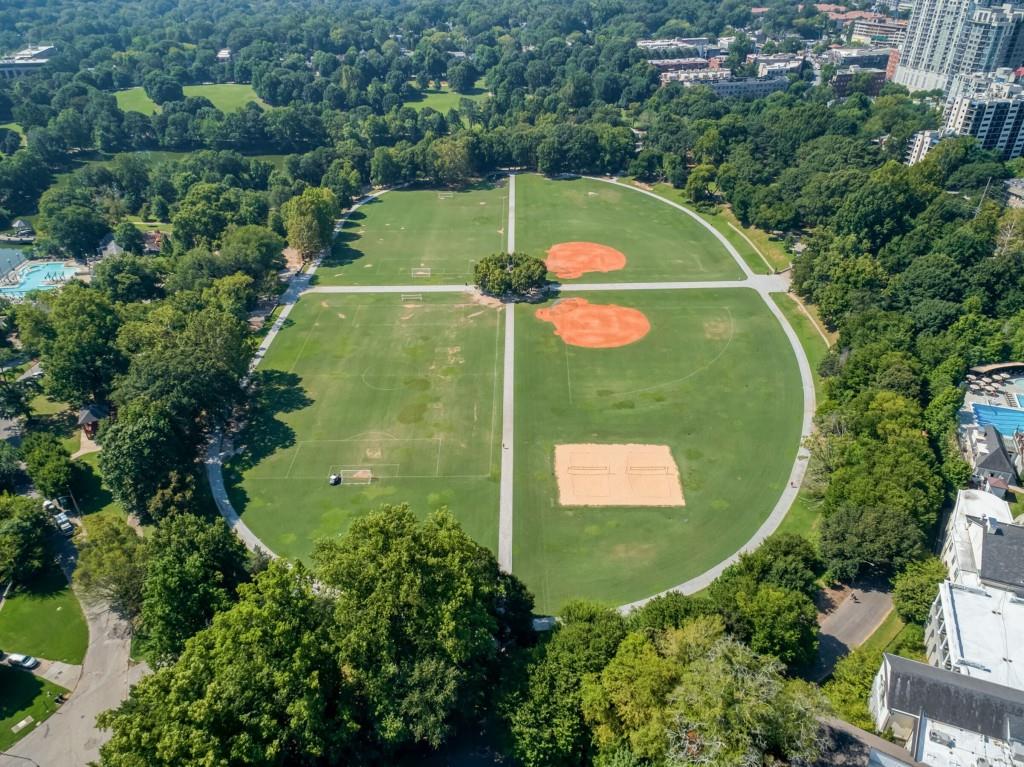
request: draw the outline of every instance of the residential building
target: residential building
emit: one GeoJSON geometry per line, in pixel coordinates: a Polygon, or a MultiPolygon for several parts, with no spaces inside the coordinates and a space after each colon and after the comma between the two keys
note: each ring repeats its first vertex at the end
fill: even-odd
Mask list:
{"type": "Polygon", "coordinates": [[[734,78],[728,69],[707,69],[662,73],[661,78],[662,83],[680,82],[687,87],[702,85],[709,87],[717,95],[724,98],[760,98],[776,91],[785,90],[789,84],[789,79],[785,77],[751,78],[734,78]]]}
{"type": "Polygon", "coordinates": [[[1005,181],[1004,184],[1006,192],[1007,205],[1012,208],[1024,208],[1024,179],[1013,178],[1005,181]]]}
{"type": "Polygon", "coordinates": [[[1019,563],[1015,562],[1017,542],[1024,528],[1016,528],[1007,535],[1003,528],[1013,524],[1013,516],[1008,503],[992,494],[978,489],[959,490],[954,509],[947,521],[940,556],[954,584],[976,588],[988,586],[996,588],[1024,588],[1024,556],[1019,563]]]}
{"type": "Polygon", "coordinates": [[[56,48],[51,45],[39,45],[25,48],[7,57],[0,58],[0,78],[11,80],[39,70],[43,66],[51,59],[56,52],[56,48]]]}
{"type": "Polygon", "coordinates": [[[908,144],[907,154],[905,158],[905,163],[909,165],[915,164],[923,160],[929,151],[938,143],[942,136],[941,132],[937,130],[926,130],[914,133],[908,144]]]}
{"type": "Polygon", "coordinates": [[[219,50],[216,55],[216,60],[222,63],[227,62],[231,60],[232,54],[231,48],[226,47],[219,50]]]}
{"type": "Polygon", "coordinates": [[[837,97],[844,98],[852,93],[855,87],[859,87],[865,95],[873,97],[879,94],[886,81],[886,70],[875,68],[864,68],[854,65],[836,70],[829,83],[837,97]]]}
{"type": "Polygon", "coordinates": [[[1001,497],[1010,485],[1016,484],[1018,480],[1015,455],[1011,455],[1010,446],[1014,446],[1013,453],[1017,451],[1012,438],[1009,443],[997,427],[991,423],[977,428],[964,430],[962,442],[965,457],[973,468],[973,480],[979,486],[992,485],[997,490],[996,494],[1001,497]]]}
{"type": "Polygon", "coordinates": [[[984,91],[978,92],[965,85],[960,85],[963,93],[948,103],[945,130],[949,134],[961,136],[974,136],[984,148],[998,152],[1006,159],[1013,159],[1024,153],[1024,86],[1014,83],[992,81],[984,91]]]}
{"type": "Polygon", "coordinates": [[[681,82],[687,85],[700,84],[705,84],[732,79],[732,73],[727,69],[704,69],[700,70],[681,70],[661,73],[661,83],[676,82],[681,82]]]}
{"type": "MultiPolygon", "coordinates": [[[[1024,599],[1008,590],[963,586],[947,581],[940,584],[938,594],[932,606],[925,630],[925,644],[928,660],[934,666],[1024,692],[1024,642],[1019,641],[1024,634],[1024,599]]],[[[1003,525],[1003,531],[1015,530],[1020,534],[1024,529],[1011,525],[1003,525]]],[[[1018,534],[1011,539],[1016,544],[1022,540],[1018,534]]]]}
{"type": "Polygon", "coordinates": [[[818,758],[806,767],[924,767],[923,763],[916,761],[900,746],[836,718],[821,718],[820,740],[821,752],[818,758]]]}
{"type": "Polygon", "coordinates": [[[881,666],[873,684],[869,705],[877,731],[891,733],[896,741],[902,743],[913,758],[933,767],[978,767],[1020,764],[1024,757],[1024,691],[884,653],[881,666]]]}
{"type": "Polygon", "coordinates": [[[161,252],[164,241],[164,233],[160,231],[155,230],[151,231],[143,232],[144,248],[144,254],[157,254],[161,252]]]}
{"type": "Polygon", "coordinates": [[[649,60],[648,64],[655,67],[660,72],[671,72],[706,69],[709,68],[709,63],[706,59],[694,57],[688,58],[658,59],[649,60]]]}
{"type": "Polygon", "coordinates": [[[700,56],[705,55],[705,50],[710,46],[711,42],[709,38],[705,37],[695,37],[693,38],[669,38],[642,40],[637,41],[637,46],[643,50],[649,51],[670,50],[691,48],[697,50],[700,56]]]}
{"type": "Polygon", "coordinates": [[[977,72],[990,72],[1000,67],[1015,67],[1024,62],[1024,35],[1021,28],[1024,21],[1024,5],[1013,2],[998,3],[994,0],[918,0],[915,4],[907,29],[894,80],[912,90],[948,90],[955,75],[977,72]]]}
{"type": "Polygon", "coordinates": [[[117,243],[113,233],[109,233],[102,238],[97,249],[97,253],[98,257],[117,256],[121,255],[126,251],[117,243]]]}
{"type": "Polygon", "coordinates": [[[870,20],[864,19],[854,22],[851,35],[851,41],[868,45],[880,45],[898,47],[904,43],[908,21],[885,17],[876,20],[870,20]]]}
{"type": "Polygon", "coordinates": [[[806,60],[802,54],[781,54],[763,55],[759,54],[748,58],[758,65],[757,76],[761,78],[776,76],[784,76],[790,73],[798,73],[806,60]]]}
{"type": "Polygon", "coordinates": [[[866,68],[876,68],[885,70],[890,58],[891,48],[887,47],[868,48],[848,47],[837,47],[827,51],[825,55],[829,61],[839,67],[844,67],[855,65],[866,68]]]}

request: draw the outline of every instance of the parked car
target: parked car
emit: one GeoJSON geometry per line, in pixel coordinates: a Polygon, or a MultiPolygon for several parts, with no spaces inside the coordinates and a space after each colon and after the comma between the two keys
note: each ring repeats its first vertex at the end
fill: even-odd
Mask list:
{"type": "Polygon", "coordinates": [[[7,656],[7,661],[8,665],[30,670],[35,668],[40,664],[39,660],[31,656],[20,654],[11,654],[7,656]]]}
{"type": "Polygon", "coordinates": [[[69,537],[73,535],[75,531],[74,526],[68,517],[65,513],[59,513],[53,516],[53,520],[55,525],[62,535],[69,537]]]}

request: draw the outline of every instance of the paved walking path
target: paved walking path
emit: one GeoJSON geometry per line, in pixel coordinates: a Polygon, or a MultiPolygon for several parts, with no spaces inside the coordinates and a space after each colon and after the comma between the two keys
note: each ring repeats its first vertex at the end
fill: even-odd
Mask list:
{"type": "Polygon", "coordinates": [[[841,603],[820,621],[820,634],[818,656],[812,677],[819,682],[831,674],[838,660],[863,643],[873,634],[887,617],[893,608],[892,594],[874,585],[854,587],[841,603]]]}
{"type": "MultiPolygon", "coordinates": [[[[503,419],[501,461],[498,545],[498,564],[506,572],[512,571],[514,465],[514,393],[515,303],[509,302],[504,305],[505,321],[503,372],[503,391],[502,414],[503,419]]],[[[509,174],[508,234],[507,253],[515,252],[515,174],[509,174]]]]}
{"type": "MultiPolygon", "coordinates": [[[[786,275],[756,275],[728,239],[694,212],[657,194],[609,178],[587,177],[651,197],[688,215],[717,239],[734,260],[743,274],[742,279],[711,281],[630,282],[555,284],[552,289],[565,293],[611,291],[718,289],[753,289],[759,294],[784,331],[796,358],[800,374],[803,399],[801,442],[788,482],[769,516],[749,540],[733,555],[701,574],[664,592],[694,593],[705,588],[743,553],[754,550],[779,527],[797,497],[806,470],[809,453],[803,446],[804,438],[811,434],[816,401],[810,363],[796,333],[770,294],[789,291],[789,281],[786,275]]],[[[503,569],[511,571],[513,530],[514,320],[513,304],[506,307],[503,395],[502,463],[499,517],[498,562],[503,569]]],[[[292,306],[303,292],[348,294],[455,293],[475,293],[475,288],[464,284],[357,286],[309,286],[309,277],[316,269],[315,263],[307,275],[296,277],[283,297],[284,308],[259,348],[253,362],[254,369],[282,326],[292,306]]],[[[219,436],[208,450],[207,471],[214,498],[223,516],[248,547],[272,553],[247,527],[232,507],[226,493],[221,468],[222,456],[219,436]]],[[[509,179],[508,252],[515,249],[515,177],[513,173],[509,179]]],[[[644,604],[658,594],[619,607],[625,613],[644,604]]],[[[370,198],[364,198],[352,210],[356,209],[370,198]]]]}

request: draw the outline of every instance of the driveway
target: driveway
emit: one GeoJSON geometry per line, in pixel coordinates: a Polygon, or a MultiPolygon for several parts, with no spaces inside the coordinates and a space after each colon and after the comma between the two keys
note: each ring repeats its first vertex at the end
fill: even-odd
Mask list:
{"type": "Polygon", "coordinates": [[[876,584],[860,584],[854,587],[841,590],[834,607],[827,612],[819,615],[820,635],[818,658],[811,675],[812,680],[821,681],[830,675],[837,661],[868,639],[887,617],[893,606],[891,593],[876,584]]]}

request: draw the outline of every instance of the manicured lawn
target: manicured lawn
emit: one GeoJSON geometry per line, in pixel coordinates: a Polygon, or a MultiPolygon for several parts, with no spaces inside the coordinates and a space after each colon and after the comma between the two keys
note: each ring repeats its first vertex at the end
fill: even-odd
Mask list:
{"type": "Polygon", "coordinates": [[[481,101],[489,97],[489,93],[484,89],[482,81],[478,81],[471,93],[461,94],[451,90],[446,86],[439,90],[435,89],[430,89],[421,92],[422,98],[418,100],[409,102],[405,105],[410,106],[418,111],[429,107],[443,114],[454,108],[458,109],[463,98],[468,98],[474,101],[481,101]]]}
{"type": "Polygon", "coordinates": [[[189,85],[182,87],[186,98],[205,97],[218,109],[227,114],[243,107],[250,101],[255,102],[264,108],[270,108],[256,93],[250,84],[230,83],[217,84],[189,85]]]}
{"type": "Polygon", "coordinates": [[[318,269],[316,279],[319,284],[336,285],[463,283],[471,281],[474,261],[505,249],[508,208],[506,179],[496,183],[482,183],[464,190],[395,190],[381,196],[353,213],[336,239],[333,252],[318,269]],[[429,276],[412,276],[414,267],[431,269],[429,276]]]}
{"type": "Polygon", "coordinates": [[[799,371],[784,332],[755,292],[743,289],[586,293],[590,303],[612,303],[641,310],[651,323],[651,332],[639,342],[613,349],[588,349],[567,345],[553,333],[553,326],[534,317],[538,307],[520,304],[516,309],[515,514],[513,568],[535,595],[539,611],[556,612],[571,598],[589,598],[612,604],[625,603],[682,583],[727,557],[749,539],[770,512],[786,484],[799,443],[802,405],[799,371]],[[561,507],[553,471],[553,452],[556,444],[588,442],[668,444],[680,471],[686,503],[684,508],[561,507]]]}
{"type": "Polygon", "coordinates": [[[57,685],[26,672],[0,665],[0,751],[5,751],[54,713],[58,707],[54,700],[54,696],[67,691],[57,685]],[[12,728],[28,716],[34,720],[16,733],[12,732],[12,728]]]}
{"type": "Polygon", "coordinates": [[[757,251],[777,270],[783,270],[790,266],[791,258],[782,241],[765,231],[752,226],[744,227],[735,216],[730,207],[724,206],[717,211],[734,232],[738,230],[750,240],[757,251]]]}
{"type": "Polygon", "coordinates": [[[741,279],[742,274],[732,257],[712,233],[688,215],[630,187],[585,179],[555,180],[532,174],[517,176],[516,250],[543,258],[554,244],[581,240],[609,246],[622,252],[627,260],[625,268],[612,272],[586,274],[576,282],[694,280],[741,279]]]}
{"type": "Polygon", "coordinates": [[[5,652],[16,652],[73,664],[81,664],[88,644],[88,631],[80,605],[60,569],[53,565],[31,583],[11,593],[0,611],[0,647],[5,652]]]}
{"type": "Polygon", "coordinates": [[[158,105],[152,101],[141,86],[137,86],[129,89],[118,91],[114,93],[118,106],[122,111],[127,112],[131,111],[141,113],[145,115],[151,115],[159,111],[158,105]]]}
{"type": "Polygon", "coordinates": [[[716,211],[709,213],[699,210],[693,206],[681,190],[674,187],[667,183],[659,183],[650,188],[658,195],[690,209],[724,236],[737,251],[754,274],[767,274],[771,271],[769,266],[753,247],[738,233],[729,226],[727,221],[716,211]]]}
{"type": "MultiPolygon", "coordinates": [[[[246,105],[251,100],[265,108],[269,107],[257,95],[250,84],[206,84],[183,86],[184,95],[188,98],[205,97],[218,109],[224,112],[232,112],[246,105]]],[[[114,93],[118,106],[124,111],[133,111],[152,116],[161,108],[149,98],[142,87],[135,87],[114,93]]]]}
{"type": "Polygon", "coordinates": [[[384,503],[409,502],[421,515],[447,505],[473,538],[494,549],[497,539],[501,367],[503,317],[501,308],[480,305],[461,295],[423,295],[423,301],[404,304],[399,295],[308,294],[300,300],[254,376],[258,387],[255,411],[245,432],[236,441],[242,453],[229,465],[226,477],[233,504],[256,534],[277,554],[305,557],[317,538],[342,534],[354,519],[384,503]],[[375,473],[372,485],[329,486],[327,479],[332,470],[370,468],[375,473]]]}

